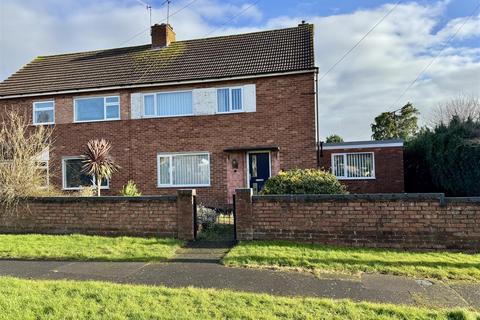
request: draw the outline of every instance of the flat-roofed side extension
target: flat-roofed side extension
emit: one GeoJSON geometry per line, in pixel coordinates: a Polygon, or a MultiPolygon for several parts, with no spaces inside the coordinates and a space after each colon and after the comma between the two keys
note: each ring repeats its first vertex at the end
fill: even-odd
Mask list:
{"type": "Polygon", "coordinates": [[[334,173],[341,182],[346,185],[349,193],[400,193],[404,192],[404,173],[403,150],[403,140],[383,140],[381,141],[360,141],[337,143],[325,143],[320,148],[320,163],[323,168],[334,173]]]}

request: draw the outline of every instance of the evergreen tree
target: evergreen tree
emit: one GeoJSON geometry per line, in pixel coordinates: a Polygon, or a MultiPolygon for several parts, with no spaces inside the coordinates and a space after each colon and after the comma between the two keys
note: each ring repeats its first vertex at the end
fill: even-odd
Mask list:
{"type": "Polygon", "coordinates": [[[333,134],[329,136],[326,139],[326,143],[335,143],[344,142],[343,138],[340,136],[336,134],[333,134]]]}
{"type": "Polygon", "coordinates": [[[373,132],[372,137],[375,140],[400,139],[407,140],[414,136],[418,129],[418,117],[419,111],[410,103],[408,103],[398,110],[393,112],[384,112],[375,118],[375,122],[371,126],[373,132]]]}

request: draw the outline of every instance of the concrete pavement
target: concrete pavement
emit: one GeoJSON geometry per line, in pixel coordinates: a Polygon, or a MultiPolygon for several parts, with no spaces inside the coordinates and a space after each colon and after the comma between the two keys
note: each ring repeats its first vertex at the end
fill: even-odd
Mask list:
{"type": "Polygon", "coordinates": [[[363,274],[360,278],[339,276],[332,274],[319,277],[306,273],[257,269],[224,267],[219,262],[229,248],[228,244],[211,244],[206,246],[198,245],[196,247],[182,248],[171,261],[163,263],[123,262],[81,262],[0,260],[0,276],[11,276],[23,278],[44,279],[94,280],[133,284],[152,285],[161,285],[169,287],[191,287],[223,289],[287,296],[302,296],[332,298],[337,299],[346,298],[351,300],[413,305],[455,307],[468,307],[480,309],[480,285],[463,283],[453,284],[434,283],[420,279],[412,279],[403,277],[375,274],[363,274]]]}

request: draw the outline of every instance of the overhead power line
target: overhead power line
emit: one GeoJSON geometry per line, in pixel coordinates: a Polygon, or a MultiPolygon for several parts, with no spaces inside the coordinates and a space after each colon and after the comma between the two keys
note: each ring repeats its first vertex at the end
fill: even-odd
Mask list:
{"type": "Polygon", "coordinates": [[[227,21],[222,24],[218,27],[209,32],[202,37],[206,37],[220,29],[224,26],[229,23],[243,14],[252,7],[259,3],[262,0],[258,0],[246,7],[227,21]]]}
{"type": "Polygon", "coordinates": [[[343,56],[339,59],[320,77],[318,81],[320,82],[322,80],[338,65],[354,50],[359,46],[361,42],[367,38],[388,16],[395,10],[402,1],[403,0],[398,0],[395,4],[382,18],[373,25],[369,31],[348,50],[345,52],[343,56]]]}
{"type": "Polygon", "coordinates": [[[455,39],[458,34],[468,21],[469,21],[475,16],[476,12],[480,7],[480,1],[472,12],[472,14],[466,19],[463,22],[457,29],[454,34],[452,34],[439,51],[430,61],[420,72],[409,84],[395,101],[393,105],[394,108],[397,104],[403,97],[412,87],[423,75],[437,59],[445,49],[450,42],[455,39]]]}

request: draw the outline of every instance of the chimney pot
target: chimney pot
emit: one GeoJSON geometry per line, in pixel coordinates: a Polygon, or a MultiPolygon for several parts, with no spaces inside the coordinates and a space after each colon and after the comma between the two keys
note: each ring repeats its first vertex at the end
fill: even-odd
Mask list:
{"type": "Polygon", "coordinates": [[[171,24],[167,24],[161,23],[163,24],[156,24],[151,27],[152,48],[161,48],[169,45],[170,43],[175,41],[175,33],[170,25],[171,24]]]}

